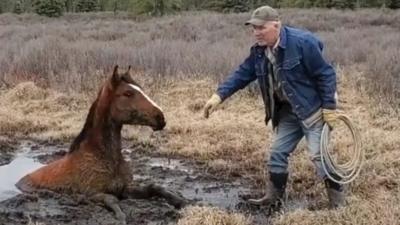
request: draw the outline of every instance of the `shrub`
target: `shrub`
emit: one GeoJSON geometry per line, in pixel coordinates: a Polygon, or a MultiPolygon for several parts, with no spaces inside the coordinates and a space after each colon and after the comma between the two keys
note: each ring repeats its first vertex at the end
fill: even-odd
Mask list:
{"type": "Polygon", "coordinates": [[[17,1],[16,1],[13,9],[13,13],[19,14],[23,13],[24,9],[23,11],[23,7],[22,4],[20,0],[19,0],[17,1]]]}
{"type": "Polygon", "coordinates": [[[64,6],[64,1],[62,0],[36,0],[33,2],[33,6],[34,10],[37,14],[46,16],[51,17],[58,17],[62,15],[64,6]]]}
{"type": "Polygon", "coordinates": [[[99,8],[99,4],[97,0],[79,0],[77,4],[76,9],[79,12],[90,12],[97,11],[99,8]]]}

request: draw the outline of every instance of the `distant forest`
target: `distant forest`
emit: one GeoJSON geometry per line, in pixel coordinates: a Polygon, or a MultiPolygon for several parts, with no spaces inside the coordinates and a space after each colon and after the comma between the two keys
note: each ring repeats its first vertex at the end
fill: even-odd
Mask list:
{"type": "Polygon", "coordinates": [[[400,0],[0,0],[0,13],[10,12],[19,14],[27,12],[54,17],[60,16],[66,12],[72,12],[123,11],[131,12],[138,15],[143,14],[154,16],[161,16],[165,14],[169,14],[181,11],[196,10],[209,10],[221,12],[245,12],[253,9],[259,6],[267,4],[274,7],[281,8],[310,8],[314,7],[323,8],[353,9],[360,8],[387,8],[396,9],[400,8],[400,0]]]}

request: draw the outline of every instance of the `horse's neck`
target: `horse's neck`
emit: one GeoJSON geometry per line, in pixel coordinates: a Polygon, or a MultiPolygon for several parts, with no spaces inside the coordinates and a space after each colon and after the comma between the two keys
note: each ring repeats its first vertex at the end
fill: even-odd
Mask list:
{"type": "Polygon", "coordinates": [[[114,162],[122,160],[121,147],[121,133],[122,125],[116,123],[111,120],[108,113],[103,112],[99,112],[97,108],[97,101],[91,107],[85,124],[82,130],[72,144],[70,148],[70,153],[75,153],[79,154],[85,151],[89,151],[103,159],[110,160],[114,161],[114,162]]]}
{"type": "Polygon", "coordinates": [[[110,90],[106,86],[101,89],[97,98],[90,108],[84,127],[79,135],[74,141],[69,152],[80,151],[91,151],[98,156],[106,160],[111,160],[115,162],[118,162],[122,160],[121,147],[121,134],[122,124],[119,124],[112,120],[110,112],[111,98],[110,90]],[[88,143],[88,146],[81,146],[82,141],[88,143]]]}
{"type": "Polygon", "coordinates": [[[121,133],[122,125],[114,123],[109,119],[105,118],[102,122],[95,125],[92,129],[88,137],[90,143],[94,143],[96,154],[101,154],[108,160],[118,161],[122,159],[121,148],[121,133]]]}

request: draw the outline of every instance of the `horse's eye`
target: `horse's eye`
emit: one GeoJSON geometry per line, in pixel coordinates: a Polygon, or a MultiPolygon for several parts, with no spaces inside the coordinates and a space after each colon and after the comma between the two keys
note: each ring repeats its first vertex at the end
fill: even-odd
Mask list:
{"type": "Polygon", "coordinates": [[[124,93],[124,96],[128,97],[132,97],[134,94],[134,92],[128,91],[124,93]]]}

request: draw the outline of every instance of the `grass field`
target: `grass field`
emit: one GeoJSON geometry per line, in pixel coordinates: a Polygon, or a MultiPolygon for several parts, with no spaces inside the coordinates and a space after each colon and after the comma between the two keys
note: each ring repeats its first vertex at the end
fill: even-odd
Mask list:
{"type": "MultiPolygon", "coordinates": [[[[128,15],[88,14],[70,14],[55,20],[31,15],[0,14],[0,78],[1,82],[0,103],[0,144],[21,139],[56,142],[70,142],[80,130],[91,102],[93,101],[100,83],[110,74],[114,64],[124,67],[131,65],[135,68],[134,77],[165,111],[167,126],[164,131],[153,133],[146,127],[128,127],[123,130],[124,138],[157,146],[159,153],[170,157],[185,158],[206,163],[209,171],[219,177],[245,175],[252,178],[254,186],[263,187],[265,178],[264,161],[273,137],[272,128],[264,124],[263,105],[255,85],[236,94],[226,102],[207,120],[202,117],[202,107],[217,85],[245,57],[252,42],[249,29],[241,25],[250,14],[218,14],[207,12],[192,12],[187,14],[139,20],[128,15]]],[[[317,33],[325,43],[326,56],[335,65],[338,75],[339,107],[346,112],[361,131],[366,160],[359,178],[349,186],[347,193],[349,205],[337,210],[329,210],[324,207],[314,210],[300,208],[275,215],[271,220],[271,224],[400,224],[400,118],[399,114],[400,80],[400,51],[400,11],[369,10],[353,11],[287,9],[282,11],[284,23],[309,29],[317,33]]],[[[288,193],[293,198],[311,196],[322,202],[326,201],[323,184],[317,180],[303,142],[291,159],[288,193]]],[[[252,224],[252,218],[248,215],[207,207],[192,206],[183,210],[178,225],[195,224],[252,224]]]]}

